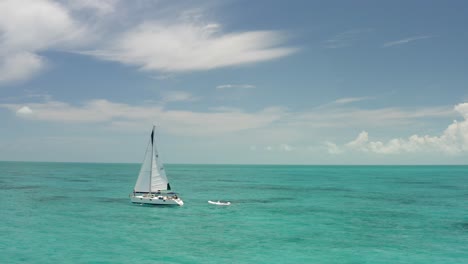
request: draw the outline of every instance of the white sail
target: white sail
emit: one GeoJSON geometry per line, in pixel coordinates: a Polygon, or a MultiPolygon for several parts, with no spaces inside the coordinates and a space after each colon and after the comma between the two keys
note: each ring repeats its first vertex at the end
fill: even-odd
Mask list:
{"type": "Polygon", "coordinates": [[[150,141],[147,148],[144,161],[141,167],[139,175],[136,183],[134,188],[135,192],[151,192],[164,191],[170,189],[166,175],[163,167],[160,161],[155,144],[154,135],[154,131],[155,127],[154,126],[152,131],[150,141]]]}
{"type": "Polygon", "coordinates": [[[164,169],[159,163],[157,154],[153,154],[153,164],[152,168],[151,187],[151,192],[154,192],[163,190],[167,190],[168,182],[167,178],[165,174],[164,169]]]}
{"type": "Polygon", "coordinates": [[[134,189],[135,192],[150,192],[150,188],[151,170],[152,170],[151,165],[152,150],[151,145],[151,139],[146,150],[145,157],[141,167],[139,175],[136,183],[134,189]]]}

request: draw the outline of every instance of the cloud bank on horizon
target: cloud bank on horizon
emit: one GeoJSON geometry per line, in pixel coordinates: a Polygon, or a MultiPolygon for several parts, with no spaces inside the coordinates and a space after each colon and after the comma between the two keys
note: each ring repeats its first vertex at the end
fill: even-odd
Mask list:
{"type": "Polygon", "coordinates": [[[339,146],[332,142],[327,142],[325,143],[330,154],[340,154],[346,151],[371,152],[381,154],[393,154],[423,152],[439,152],[453,155],[468,151],[468,103],[462,103],[455,106],[454,110],[460,114],[465,119],[459,122],[456,120],[446,128],[440,136],[434,136],[426,135],[422,136],[418,135],[413,135],[406,139],[398,138],[392,139],[387,142],[377,141],[370,141],[368,132],[362,131],[354,140],[347,143],[343,146],[339,146]]]}
{"type": "MultiPolygon", "coordinates": [[[[143,128],[157,118],[165,131],[175,134],[186,136],[210,137],[216,135],[241,131],[253,131],[268,128],[289,130],[289,132],[298,131],[305,133],[310,129],[327,127],[331,129],[345,126],[349,123],[359,123],[363,126],[370,123],[401,124],[423,117],[431,117],[446,116],[448,112],[444,109],[421,109],[410,113],[400,112],[395,109],[382,109],[365,111],[348,108],[338,108],[334,107],[326,109],[321,108],[302,113],[292,112],[286,108],[276,107],[269,107],[257,112],[250,113],[237,109],[227,109],[210,112],[201,112],[174,110],[165,109],[165,104],[172,102],[195,100],[192,95],[184,92],[174,92],[166,95],[158,105],[134,106],[122,103],[116,103],[105,100],[93,100],[78,106],[74,106],[63,102],[45,100],[43,103],[15,104],[0,104],[1,108],[6,108],[15,113],[18,117],[33,120],[63,123],[92,123],[127,129],[143,128]],[[376,120],[368,120],[373,116],[376,120]]],[[[468,103],[462,103],[455,106],[453,110],[465,118],[461,121],[455,121],[447,127],[440,136],[420,135],[413,135],[406,139],[398,138],[392,139],[387,142],[377,141],[370,141],[368,132],[364,131],[360,133],[356,139],[340,146],[333,142],[325,142],[329,154],[340,154],[352,151],[386,154],[429,152],[429,151],[453,155],[468,152],[468,103]]],[[[361,100],[363,98],[344,98],[333,101],[339,105],[361,100]]],[[[283,144],[278,148],[285,151],[291,151],[297,148],[287,144],[283,144]]],[[[267,151],[273,149],[270,145],[267,151]]]]}

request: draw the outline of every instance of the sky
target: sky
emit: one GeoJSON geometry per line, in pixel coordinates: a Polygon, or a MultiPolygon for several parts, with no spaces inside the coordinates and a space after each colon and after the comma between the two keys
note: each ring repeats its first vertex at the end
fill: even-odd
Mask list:
{"type": "Polygon", "coordinates": [[[370,164],[468,164],[468,9],[467,1],[360,1],[196,0],[192,1],[132,0],[0,0],[0,160],[16,161],[123,162],[137,163],[142,161],[152,126],[156,125],[157,145],[164,163],[240,164],[370,164]]]}

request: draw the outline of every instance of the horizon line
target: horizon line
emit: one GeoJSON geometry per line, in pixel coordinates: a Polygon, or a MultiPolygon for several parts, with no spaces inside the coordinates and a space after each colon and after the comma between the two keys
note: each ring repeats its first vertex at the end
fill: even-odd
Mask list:
{"type": "MultiPolygon", "coordinates": [[[[298,163],[284,164],[262,163],[168,163],[164,162],[165,165],[202,165],[231,166],[294,166],[468,166],[468,164],[308,164],[298,163]]],[[[101,162],[79,161],[36,161],[14,160],[0,160],[0,162],[29,163],[64,163],[87,164],[131,164],[140,165],[142,162],[101,162]]]]}

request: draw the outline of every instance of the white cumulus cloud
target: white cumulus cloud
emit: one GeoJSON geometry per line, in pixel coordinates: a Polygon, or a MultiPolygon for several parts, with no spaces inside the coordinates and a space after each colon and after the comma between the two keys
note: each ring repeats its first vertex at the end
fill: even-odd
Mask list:
{"type": "Polygon", "coordinates": [[[27,79],[42,70],[45,64],[43,58],[33,53],[27,52],[19,52],[1,56],[0,57],[0,83],[5,82],[9,82],[22,80],[27,79]]]}
{"type": "Polygon", "coordinates": [[[280,150],[283,151],[289,152],[295,149],[291,146],[287,144],[280,144],[279,147],[280,150]]]}
{"type": "Polygon", "coordinates": [[[0,3],[0,83],[28,79],[44,67],[44,59],[36,53],[53,47],[68,46],[73,46],[80,41],[83,31],[70,15],[66,7],[57,2],[46,0],[2,0],[0,3]]]}
{"type": "Polygon", "coordinates": [[[343,150],[339,148],[336,144],[332,142],[327,141],[326,140],[325,145],[327,148],[329,154],[339,154],[343,152],[343,150]]]}
{"type": "Polygon", "coordinates": [[[388,142],[378,141],[371,141],[369,138],[369,134],[365,131],[361,132],[356,139],[346,144],[340,148],[335,144],[330,142],[327,144],[329,153],[335,153],[338,151],[343,151],[350,150],[383,154],[413,153],[418,152],[436,152],[450,154],[457,154],[468,151],[468,103],[462,103],[455,106],[454,110],[464,117],[464,120],[459,122],[455,121],[446,128],[441,135],[437,136],[423,135],[412,135],[406,139],[402,138],[396,138],[386,141],[388,142]]]}
{"type": "Polygon", "coordinates": [[[22,115],[28,115],[33,113],[33,112],[28,106],[24,106],[20,108],[16,111],[17,114],[22,115]]]}

